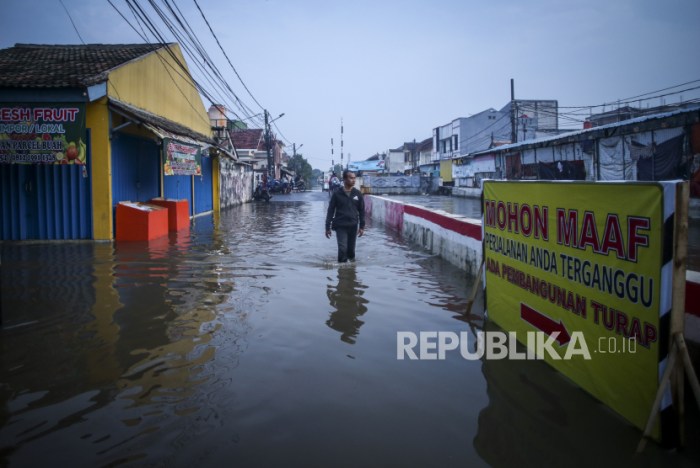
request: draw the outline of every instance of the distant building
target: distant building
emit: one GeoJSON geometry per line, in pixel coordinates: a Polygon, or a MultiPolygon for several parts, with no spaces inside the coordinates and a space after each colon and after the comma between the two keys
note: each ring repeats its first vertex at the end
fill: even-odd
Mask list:
{"type": "Polygon", "coordinates": [[[427,138],[418,144],[417,150],[419,159],[418,162],[419,169],[421,173],[428,173],[436,171],[439,171],[439,160],[434,161],[432,158],[433,150],[433,138],[427,138]]]}
{"type": "Polygon", "coordinates": [[[418,144],[415,140],[412,142],[408,142],[404,143],[403,147],[404,159],[404,174],[410,174],[419,171],[419,161],[418,144]]]}
{"type": "Polygon", "coordinates": [[[397,148],[387,150],[386,163],[386,169],[389,174],[404,174],[405,168],[403,145],[397,148]]]}
{"type": "Polygon", "coordinates": [[[359,175],[378,175],[386,172],[385,163],[386,155],[378,153],[363,161],[354,161],[348,163],[348,169],[355,172],[359,175]]]}
{"type": "MultiPolygon", "coordinates": [[[[267,168],[267,148],[265,140],[265,133],[263,129],[247,129],[233,128],[229,131],[229,135],[238,157],[239,161],[253,165],[254,172],[264,172],[267,168]]],[[[275,170],[274,178],[279,178],[281,173],[282,153],[283,144],[271,135],[270,150],[275,170]]]]}
{"type": "Polygon", "coordinates": [[[664,105],[646,108],[640,108],[629,106],[622,106],[612,110],[593,114],[589,117],[585,119],[583,126],[584,129],[620,122],[631,119],[644,116],[676,111],[694,107],[694,103],[682,103],[673,105],[664,105]]]}
{"type": "Polygon", "coordinates": [[[459,158],[478,151],[482,151],[506,143],[511,143],[514,135],[517,142],[558,133],[558,100],[517,100],[513,102],[514,110],[510,102],[499,111],[491,108],[471,116],[458,118],[447,124],[433,129],[433,160],[441,160],[459,158]]]}

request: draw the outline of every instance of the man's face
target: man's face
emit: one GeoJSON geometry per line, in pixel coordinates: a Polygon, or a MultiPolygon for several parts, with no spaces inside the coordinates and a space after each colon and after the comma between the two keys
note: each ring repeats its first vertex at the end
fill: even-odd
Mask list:
{"type": "Polygon", "coordinates": [[[354,173],[350,172],[348,172],[344,180],[346,186],[350,187],[355,185],[356,176],[354,173]]]}

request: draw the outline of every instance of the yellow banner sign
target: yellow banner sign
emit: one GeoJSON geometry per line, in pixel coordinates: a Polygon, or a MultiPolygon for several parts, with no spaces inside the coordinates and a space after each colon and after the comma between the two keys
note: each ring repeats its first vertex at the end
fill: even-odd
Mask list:
{"type": "Polygon", "coordinates": [[[668,301],[660,296],[671,293],[662,289],[662,272],[664,264],[664,245],[672,240],[664,237],[664,185],[656,183],[515,182],[485,181],[483,219],[486,302],[488,317],[506,330],[516,332],[519,341],[526,343],[527,332],[537,332],[554,337],[560,358],[544,357],[548,363],[640,428],[644,428],[657,390],[662,337],[660,315],[668,301]],[[589,360],[577,352],[565,359],[567,347],[584,345],[590,353],[589,360]],[[584,343],[576,343],[575,338],[583,337],[584,343]]]}

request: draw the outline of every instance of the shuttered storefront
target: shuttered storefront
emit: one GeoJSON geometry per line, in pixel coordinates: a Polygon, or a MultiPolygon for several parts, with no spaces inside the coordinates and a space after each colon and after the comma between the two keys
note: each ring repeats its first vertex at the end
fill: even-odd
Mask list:
{"type": "Polygon", "coordinates": [[[92,212],[90,170],[90,143],[88,145],[86,164],[0,164],[0,240],[28,240],[32,239],[53,240],[88,239],[92,238],[92,212]]]}

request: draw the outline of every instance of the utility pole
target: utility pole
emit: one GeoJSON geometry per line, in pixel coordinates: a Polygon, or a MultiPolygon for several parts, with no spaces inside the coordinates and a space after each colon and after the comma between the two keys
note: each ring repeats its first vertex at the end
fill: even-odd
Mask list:
{"type": "Polygon", "coordinates": [[[343,120],[341,116],[341,140],[340,144],[341,148],[341,169],[345,169],[343,167],[343,120]]]}
{"type": "Polygon", "coordinates": [[[293,157],[297,156],[296,155],[296,143],[293,143],[293,157]]]}
{"type": "Polygon", "coordinates": [[[273,178],[273,174],[271,171],[271,165],[272,167],[271,159],[270,134],[269,115],[267,110],[264,110],[265,130],[265,138],[267,157],[267,166],[268,180],[271,180],[273,178]]]}
{"type": "Polygon", "coordinates": [[[510,79],[511,95],[511,143],[517,143],[516,120],[516,110],[515,106],[514,85],[514,79],[510,79]]]}

